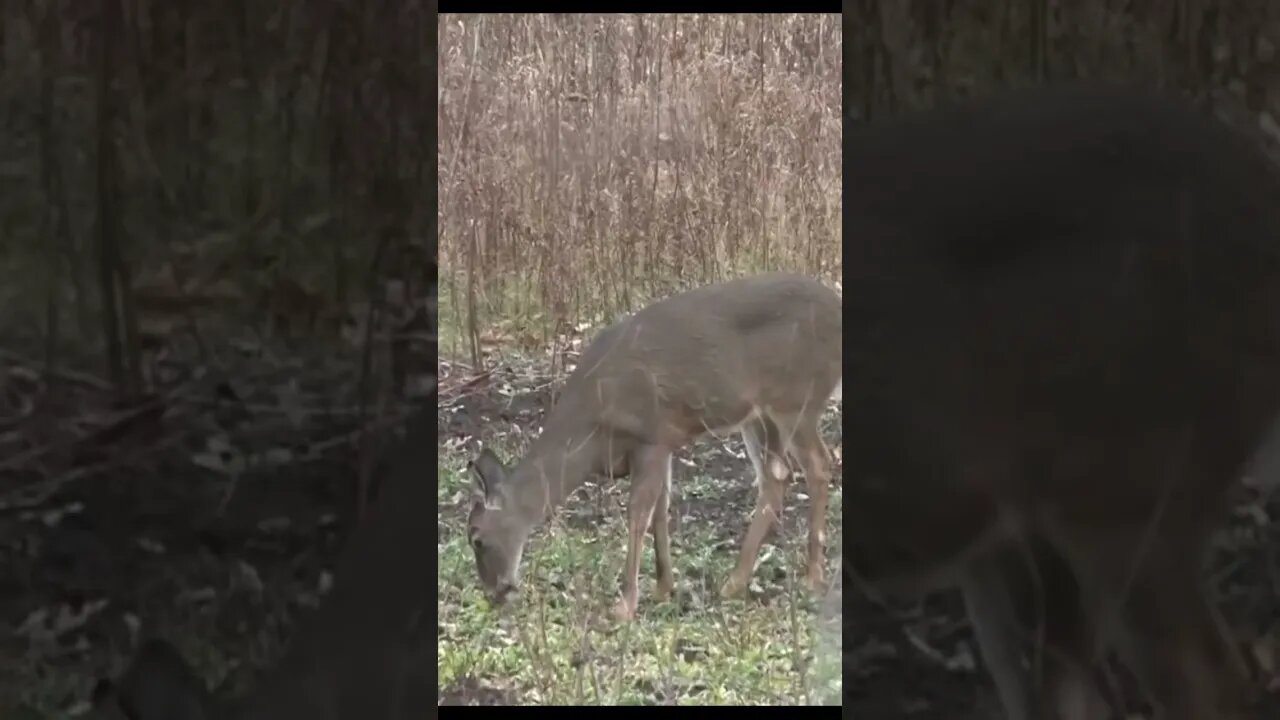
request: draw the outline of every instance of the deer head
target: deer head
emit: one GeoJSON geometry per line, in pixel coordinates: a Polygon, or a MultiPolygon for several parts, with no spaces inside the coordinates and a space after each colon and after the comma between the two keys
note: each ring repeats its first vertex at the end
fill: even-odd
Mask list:
{"type": "Polygon", "coordinates": [[[478,573],[484,590],[494,605],[503,605],[518,585],[519,567],[525,545],[532,528],[514,490],[518,485],[512,481],[513,475],[492,451],[486,448],[470,464],[473,480],[473,498],[468,523],[469,541],[475,555],[478,573]]]}

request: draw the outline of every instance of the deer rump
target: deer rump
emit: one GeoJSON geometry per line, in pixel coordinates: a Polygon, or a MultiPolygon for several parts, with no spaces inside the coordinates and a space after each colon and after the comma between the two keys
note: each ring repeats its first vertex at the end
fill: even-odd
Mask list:
{"type": "MultiPolygon", "coordinates": [[[[1234,663],[1196,575],[1232,483],[1241,476],[1280,406],[1280,179],[1250,142],[1174,101],[1124,89],[1073,88],[1017,92],[988,101],[846,132],[845,376],[851,380],[844,412],[846,454],[845,561],[854,576],[883,588],[918,590],[959,583],[969,590],[1012,541],[1035,540],[1029,556],[1053,554],[1039,593],[1066,609],[1039,608],[1046,625],[1084,663],[1122,636],[1130,663],[1166,717],[1226,717],[1228,683],[1192,677],[1209,663],[1234,663]]],[[[1026,581],[995,572],[1012,584],[1013,601],[1025,603],[1026,581]]],[[[1000,688],[1011,717],[1031,710],[1000,688]]]]}

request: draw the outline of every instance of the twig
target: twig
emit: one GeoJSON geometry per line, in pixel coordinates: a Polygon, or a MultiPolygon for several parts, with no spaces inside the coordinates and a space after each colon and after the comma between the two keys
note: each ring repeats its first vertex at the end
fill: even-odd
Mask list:
{"type": "MultiPolygon", "coordinates": [[[[41,375],[51,375],[59,379],[66,380],[90,386],[96,389],[106,391],[111,389],[111,385],[102,379],[87,373],[68,369],[60,369],[50,373],[42,371],[41,375]]],[[[8,350],[0,349],[0,358],[29,368],[40,367],[44,364],[36,362],[26,357],[8,350]]]]}
{"type": "Polygon", "coordinates": [[[174,434],[128,455],[116,456],[96,464],[77,467],[55,477],[18,489],[0,499],[0,510],[23,510],[35,508],[41,505],[67,485],[134,462],[143,456],[153,454],[168,447],[178,441],[180,436],[174,434]]]}
{"type": "Polygon", "coordinates": [[[54,442],[32,448],[0,463],[0,472],[20,470],[37,459],[55,450],[64,450],[68,444],[88,442],[112,430],[161,404],[165,398],[156,398],[119,412],[109,417],[102,423],[86,434],[77,435],[68,441],[54,442]]]}
{"type": "Polygon", "coordinates": [[[949,668],[949,664],[947,659],[941,652],[930,645],[916,633],[909,628],[903,628],[903,633],[911,644],[915,647],[928,658],[944,668],[949,668]]]}

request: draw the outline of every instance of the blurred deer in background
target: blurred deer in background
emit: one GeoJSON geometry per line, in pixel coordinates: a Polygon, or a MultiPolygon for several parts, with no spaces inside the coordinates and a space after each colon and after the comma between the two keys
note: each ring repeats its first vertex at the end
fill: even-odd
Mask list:
{"type": "Polygon", "coordinates": [[[1244,718],[1253,693],[1246,665],[1208,595],[1201,569],[1235,482],[1242,476],[1280,407],[1280,177],[1250,143],[1178,103],[1126,90],[1044,89],[850,130],[846,136],[846,255],[850,394],[844,418],[851,473],[845,477],[845,561],[853,576],[878,590],[919,592],[960,585],[980,644],[1009,718],[1094,719],[1108,715],[1092,671],[1111,649],[1136,673],[1162,719],[1244,718]]]}

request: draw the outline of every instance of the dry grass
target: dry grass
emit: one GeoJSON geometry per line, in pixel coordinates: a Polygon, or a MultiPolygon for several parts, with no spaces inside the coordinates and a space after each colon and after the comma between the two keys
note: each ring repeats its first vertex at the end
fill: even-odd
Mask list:
{"type": "Polygon", "coordinates": [[[841,269],[841,30],[836,15],[442,15],[440,21],[439,165],[442,353],[479,359],[481,345],[496,328],[511,330],[502,337],[545,346],[566,324],[599,323],[674,289],[759,270],[787,269],[835,280],[841,269]]]}

